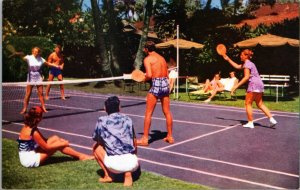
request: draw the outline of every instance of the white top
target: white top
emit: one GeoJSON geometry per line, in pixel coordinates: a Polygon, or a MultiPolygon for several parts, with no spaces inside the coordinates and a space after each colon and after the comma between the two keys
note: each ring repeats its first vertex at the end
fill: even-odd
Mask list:
{"type": "Polygon", "coordinates": [[[172,70],[169,72],[169,78],[177,78],[178,73],[176,72],[178,71],[172,70]]]}
{"type": "Polygon", "coordinates": [[[28,69],[27,82],[42,82],[43,80],[41,73],[41,68],[43,64],[44,63],[46,62],[44,58],[40,57],[41,56],[36,57],[32,55],[26,55],[24,58],[26,61],[28,65],[28,69]]]}
{"type": "Polygon", "coordinates": [[[235,81],[239,80],[235,77],[232,78],[224,78],[220,79],[220,82],[224,85],[224,89],[227,91],[231,91],[231,90],[233,87],[235,83],[235,81]]]}

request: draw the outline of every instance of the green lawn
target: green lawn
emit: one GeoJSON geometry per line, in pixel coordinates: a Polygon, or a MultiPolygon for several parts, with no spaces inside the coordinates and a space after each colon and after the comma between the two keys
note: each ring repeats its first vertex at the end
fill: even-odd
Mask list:
{"type": "MultiPolygon", "coordinates": [[[[126,189],[121,182],[118,183],[102,184],[98,182],[99,173],[103,173],[95,160],[85,161],[76,161],[62,154],[58,153],[48,160],[48,164],[37,168],[26,168],[22,167],[19,161],[17,146],[17,142],[12,140],[2,139],[2,188],[5,189],[126,189]]],[[[173,179],[145,171],[142,171],[140,178],[134,182],[134,186],[130,189],[206,189],[213,189],[207,187],[189,183],[173,179]]]]}

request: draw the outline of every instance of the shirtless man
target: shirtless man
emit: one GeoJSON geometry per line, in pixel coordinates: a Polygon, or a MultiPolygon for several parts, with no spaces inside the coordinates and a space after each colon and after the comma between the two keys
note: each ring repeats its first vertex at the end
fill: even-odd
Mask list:
{"type": "MultiPolygon", "coordinates": [[[[61,81],[63,80],[62,71],[64,67],[64,62],[63,57],[61,53],[61,47],[60,45],[56,45],[54,51],[54,52],[49,55],[48,60],[49,63],[53,63],[59,67],[50,67],[48,81],[53,81],[54,77],[57,77],[58,80],[61,81]]],[[[61,99],[65,100],[64,92],[64,88],[63,84],[60,84],[61,98],[61,99]]],[[[48,100],[49,98],[49,94],[51,86],[52,85],[48,84],[46,90],[46,95],[45,99],[48,100]]]]}
{"type": "Polygon", "coordinates": [[[167,64],[165,60],[162,56],[155,52],[155,43],[149,40],[144,47],[144,51],[148,56],[144,60],[144,64],[146,71],[146,80],[152,80],[152,86],[147,95],[146,107],[144,123],[144,133],[141,139],[137,139],[137,145],[142,146],[148,146],[148,141],[149,131],[151,123],[151,118],[158,99],[160,99],[162,107],[163,112],[166,118],[167,132],[167,137],[163,140],[171,144],[175,143],[172,134],[172,128],[173,122],[172,115],[170,111],[169,85],[168,80],[168,71],[167,64]]]}

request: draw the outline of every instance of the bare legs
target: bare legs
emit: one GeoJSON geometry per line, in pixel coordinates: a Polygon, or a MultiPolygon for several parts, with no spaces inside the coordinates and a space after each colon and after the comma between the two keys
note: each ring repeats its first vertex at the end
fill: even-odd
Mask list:
{"type": "MultiPolygon", "coordinates": [[[[104,183],[109,183],[113,181],[112,177],[109,174],[108,170],[104,164],[104,158],[106,153],[104,147],[100,144],[95,143],[93,147],[93,152],[96,159],[98,163],[103,170],[104,172],[104,176],[103,178],[99,178],[99,182],[104,183]]],[[[125,172],[124,175],[124,186],[132,186],[133,182],[132,177],[132,173],[130,172],[125,172]]]]}
{"type": "MultiPolygon", "coordinates": [[[[33,86],[31,85],[27,85],[26,88],[26,93],[24,99],[24,103],[22,111],[19,113],[22,114],[26,113],[29,102],[29,101],[32,91],[33,86]]],[[[41,103],[42,108],[44,112],[47,112],[47,109],[46,111],[43,95],[43,86],[41,85],[37,85],[37,87],[38,97],[41,103]]]]}
{"type": "Polygon", "coordinates": [[[173,122],[172,115],[170,111],[170,100],[168,96],[164,96],[166,97],[161,98],[161,101],[162,109],[166,119],[167,133],[167,137],[163,139],[165,140],[163,141],[169,142],[167,143],[173,144],[174,143],[174,139],[172,135],[172,130],[173,122]]]}
{"type": "Polygon", "coordinates": [[[24,99],[24,103],[23,108],[20,113],[21,114],[22,114],[26,113],[28,105],[32,90],[33,86],[29,85],[26,86],[26,91],[24,99]]]}
{"type": "MultiPolygon", "coordinates": [[[[151,125],[151,121],[152,115],[156,105],[157,101],[157,97],[150,93],[148,93],[147,98],[147,102],[145,115],[144,124],[144,133],[141,139],[137,140],[137,145],[143,146],[147,146],[148,145],[148,141],[149,131],[151,125]]],[[[170,111],[170,101],[169,96],[164,96],[166,97],[161,98],[162,109],[164,114],[166,118],[166,123],[168,135],[167,133],[167,142],[172,143],[174,143],[174,140],[172,136],[172,115],[170,111]]]]}
{"type": "Polygon", "coordinates": [[[151,125],[151,121],[152,115],[157,103],[157,98],[153,95],[149,93],[148,92],[147,98],[147,102],[145,114],[144,125],[144,133],[143,138],[144,136],[147,140],[148,139],[149,131],[151,125]]]}
{"type": "MultiPolygon", "coordinates": [[[[61,99],[65,100],[64,89],[64,85],[62,84],[60,84],[61,99]]],[[[45,99],[47,100],[49,99],[49,95],[51,86],[50,83],[48,86],[47,84],[46,91],[46,95],[45,99]]],[[[49,74],[48,82],[49,81],[53,81],[54,77],[54,76],[53,74],[49,74]]],[[[61,74],[57,76],[58,80],[58,81],[62,81],[63,80],[63,76],[61,74]]]]}
{"type": "Polygon", "coordinates": [[[211,101],[214,96],[219,92],[225,91],[224,90],[224,88],[220,88],[216,89],[211,92],[211,96],[206,100],[204,101],[207,102],[211,101]]]}
{"type": "Polygon", "coordinates": [[[253,115],[252,104],[254,100],[258,108],[262,110],[268,118],[271,118],[272,116],[269,110],[263,103],[262,97],[263,95],[264,94],[260,93],[251,92],[246,94],[245,105],[248,121],[253,121],[253,115]]]}
{"type": "Polygon", "coordinates": [[[263,103],[262,99],[263,93],[260,93],[250,92],[246,94],[245,105],[248,121],[248,123],[244,125],[243,126],[243,127],[250,128],[254,128],[253,120],[252,105],[252,104],[254,100],[258,108],[262,110],[269,119],[270,123],[270,127],[274,127],[277,123],[277,122],[272,116],[269,110],[263,103]]]}
{"type": "MultiPolygon", "coordinates": [[[[45,161],[52,155],[57,151],[61,151],[62,153],[77,159],[82,160],[87,160],[94,159],[94,157],[78,152],[69,146],[65,146],[60,148],[59,148],[51,150],[52,151],[46,151],[42,149],[39,149],[38,152],[40,152],[40,162],[42,163],[45,161]]],[[[52,136],[47,140],[47,144],[51,146],[52,145],[64,143],[69,143],[65,140],[55,135],[53,136],[52,136]]]]}
{"type": "Polygon", "coordinates": [[[203,91],[206,92],[212,90],[213,88],[209,79],[206,79],[205,86],[204,84],[203,91]]]}

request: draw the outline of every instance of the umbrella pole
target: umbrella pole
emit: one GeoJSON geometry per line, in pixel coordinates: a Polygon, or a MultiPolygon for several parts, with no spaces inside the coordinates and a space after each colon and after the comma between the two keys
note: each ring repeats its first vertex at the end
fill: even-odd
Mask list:
{"type": "Polygon", "coordinates": [[[176,80],[177,84],[177,91],[176,98],[178,101],[179,87],[179,25],[177,25],[177,36],[176,47],[177,55],[176,59],[177,65],[177,82],[176,80]]]}

